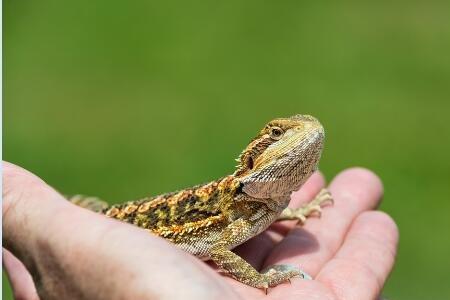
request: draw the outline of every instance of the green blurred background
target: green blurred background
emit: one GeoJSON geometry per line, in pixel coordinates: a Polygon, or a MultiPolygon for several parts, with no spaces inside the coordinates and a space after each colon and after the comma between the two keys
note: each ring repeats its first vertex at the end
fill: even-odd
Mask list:
{"type": "MultiPolygon", "coordinates": [[[[380,175],[385,185],[385,198],[381,209],[392,215],[400,226],[401,238],[397,265],[383,293],[390,299],[442,299],[450,297],[450,286],[447,282],[450,269],[449,211],[450,129],[450,2],[438,1],[371,2],[233,1],[220,2],[210,1],[20,1],[4,0],[4,159],[20,165],[34,172],[59,190],[67,194],[80,193],[100,196],[114,202],[172,190],[213,179],[233,171],[234,159],[265,122],[275,117],[306,113],[318,116],[327,130],[327,142],[320,167],[329,179],[342,169],[355,165],[371,168],[380,175]]],[[[4,299],[12,298],[4,275],[4,299]]]]}

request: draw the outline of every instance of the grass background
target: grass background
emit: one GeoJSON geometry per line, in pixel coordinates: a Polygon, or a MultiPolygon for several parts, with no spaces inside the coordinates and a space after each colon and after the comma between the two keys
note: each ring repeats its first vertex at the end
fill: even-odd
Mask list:
{"type": "MultiPolygon", "coordinates": [[[[450,31],[450,2],[432,1],[313,2],[293,1],[129,1],[20,1],[4,0],[3,4],[4,30],[4,118],[3,147],[4,159],[30,169],[62,192],[98,195],[113,202],[172,190],[210,180],[233,171],[234,159],[265,122],[275,117],[309,113],[319,118],[327,130],[327,140],[320,167],[329,179],[344,168],[358,164],[372,169],[385,181],[385,198],[381,209],[392,215],[400,227],[401,238],[397,265],[385,289],[388,299],[442,299],[450,297],[450,285],[446,283],[450,267],[449,212],[450,154],[450,31]]],[[[9,287],[4,275],[3,299],[12,299],[9,287]]]]}

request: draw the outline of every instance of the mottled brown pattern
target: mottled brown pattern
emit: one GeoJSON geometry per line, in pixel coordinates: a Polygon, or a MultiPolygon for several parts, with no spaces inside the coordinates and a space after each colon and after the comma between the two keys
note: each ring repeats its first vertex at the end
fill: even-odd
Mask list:
{"type": "Polygon", "coordinates": [[[220,195],[226,194],[232,196],[232,189],[235,188],[232,184],[233,178],[229,176],[222,179],[177,192],[165,194],[136,201],[112,206],[104,212],[107,216],[131,223],[150,230],[159,236],[160,228],[165,227],[164,232],[173,226],[174,230],[182,230],[183,225],[194,226],[191,224],[207,224],[199,222],[210,218],[214,219],[221,214],[221,210],[224,206],[221,200],[226,199],[220,195]]]}

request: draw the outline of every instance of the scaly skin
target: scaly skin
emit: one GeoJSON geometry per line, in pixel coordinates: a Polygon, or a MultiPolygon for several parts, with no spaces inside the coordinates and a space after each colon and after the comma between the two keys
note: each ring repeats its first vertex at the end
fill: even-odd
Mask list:
{"type": "Polygon", "coordinates": [[[292,117],[276,119],[268,123],[250,143],[238,158],[239,164],[235,173],[215,181],[176,192],[111,206],[95,198],[76,196],[70,199],[74,203],[101,213],[113,218],[136,225],[170,241],[182,249],[196,256],[207,259],[211,259],[220,267],[236,279],[250,286],[267,289],[300,274],[304,278],[308,276],[297,268],[286,265],[273,266],[261,274],[244,260],[230,250],[265,230],[270,224],[277,220],[295,219],[304,222],[309,215],[315,212],[320,212],[321,204],[332,199],[327,191],[323,191],[312,201],[304,207],[294,210],[287,207],[292,192],[298,190],[317,168],[323,145],[324,129],[317,119],[306,115],[297,115],[292,117]]]}

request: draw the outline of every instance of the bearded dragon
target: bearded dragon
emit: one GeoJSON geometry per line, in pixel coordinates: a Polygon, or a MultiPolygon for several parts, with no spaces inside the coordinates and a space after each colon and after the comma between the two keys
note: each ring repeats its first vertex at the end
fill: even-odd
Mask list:
{"type": "Polygon", "coordinates": [[[101,213],[109,217],[133,224],[169,241],[189,253],[203,259],[210,259],[223,270],[239,281],[253,287],[266,289],[297,276],[311,278],[299,269],[290,265],[275,265],[261,273],[231,250],[242,243],[264,231],[272,223],[279,220],[298,220],[302,222],[312,213],[321,211],[321,205],[328,201],[332,201],[330,194],[324,189],[310,202],[303,207],[296,209],[288,208],[291,193],[299,189],[317,168],[323,147],[324,129],[318,120],[309,115],[297,115],[287,118],[280,118],[270,121],[248,145],[238,158],[238,166],[234,173],[214,181],[175,192],[110,206],[96,198],[77,195],[69,199],[72,203],[101,213]]]}

